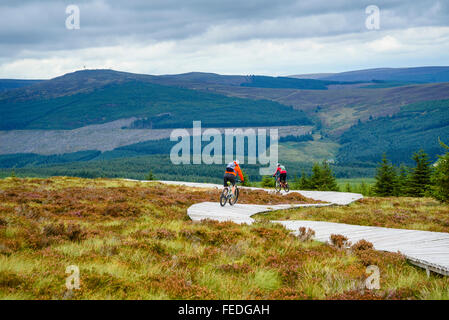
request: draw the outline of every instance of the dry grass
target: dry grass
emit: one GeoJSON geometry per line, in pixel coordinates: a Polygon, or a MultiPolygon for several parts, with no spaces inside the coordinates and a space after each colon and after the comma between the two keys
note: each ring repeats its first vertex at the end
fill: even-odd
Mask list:
{"type": "MultiPolygon", "coordinates": [[[[170,299],[393,299],[448,298],[449,284],[446,278],[433,275],[428,279],[423,270],[411,266],[399,255],[375,251],[366,243],[358,243],[349,248],[339,248],[309,240],[313,230],[304,230],[304,240],[293,237],[283,226],[260,222],[250,226],[208,221],[193,223],[186,215],[186,209],[194,203],[202,201],[217,201],[219,190],[202,190],[151,183],[147,184],[107,179],[89,180],[74,178],[54,178],[50,179],[0,179],[0,299],[170,299]],[[365,290],[361,285],[366,277],[366,265],[377,264],[381,272],[381,290],[365,290]],[[66,269],[70,264],[80,267],[81,288],[69,296],[65,289],[66,269]]],[[[241,200],[256,203],[275,203],[282,200],[265,193],[244,191],[241,200]]],[[[292,201],[308,201],[303,198],[296,198],[292,201]]]]}
{"type": "Polygon", "coordinates": [[[272,212],[261,215],[255,215],[256,218],[262,220],[308,220],[325,221],[358,225],[374,226],[396,228],[443,232],[449,232],[449,206],[438,202],[430,198],[402,198],[393,197],[389,198],[364,198],[348,206],[333,206],[318,208],[299,208],[272,212]]]}

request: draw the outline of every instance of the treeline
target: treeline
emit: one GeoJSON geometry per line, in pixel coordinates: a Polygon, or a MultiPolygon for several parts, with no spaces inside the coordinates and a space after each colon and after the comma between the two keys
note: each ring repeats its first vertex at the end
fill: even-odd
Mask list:
{"type": "Polygon", "coordinates": [[[86,161],[93,160],[101,155],[101,151],[95,150],[91,150],[89,151],[82,151],[57,155],[42,155],[29,153],[0,155],[0,168],[14,168],[33,167],[67,163],[86,161]]]}
{"type": "MultiPolygon", "coordinates": [[[[339,191],[339,189],[334,175],[330,166],[327,161],[323,161],[321,165],[319,163],[315,163],[312,169],[312,173],[308,176],[303,170],[300,177],[294,175],[293,180],[289,183],[290,189],[301,190],[309,190],[332,191],[339,191]]],[[[264,176],[262,180],[262,187],[274,187],[275,181],[273,177],[269,176],[264,176]]]]}
{"type": "Polygon", "coordinates": [[[247,78],[248,82],[244,82],[239,85],[241,86],[248,87],[271,88],[297,89],[318,90],[327,90],[329,85],[337,84],[344,85],[358,83],[360,82],[355,81],[332,81],[328,80],[308,79],[303,79],[287,77],[280,77],[258,76],[252,75],[247,78]]]}
{"type": "Polygon", "coordinates": [[[328,90],[327,86],[337,82],[330,81],[326,81],[311,79],[300,79],[285,77],[253,76],[255,75],[248,77],[249,82],[245,82],[239,85],[245,87],[273,88],[284,88],[297,89],[320,90],[328,90]]]}
{"type": "MultiPolygon", "coordinates": [[[[87,161],[95,160],[109,160],[121,158],[129,158],[150,155],[169,155],[172,149],[179,141],[170,141],[170,139],[161,139],[159,140],[150,140],[134,144],[123,146],[110,151],[103,152],[96,150],[74,152],[72,153],[49,155],[42,155],[29,153],[27,154],[16,154],[0,155],[0,168],[14,168],[35,167],[87,161]]],[[[224,135],[222,135],[222,150],[214,150],[219,154],[225,154],[225,148],[224,135]]],[[[245,137],[244,154],[246,160],[248,156],[248,138],[245,137]]],[[[201,141],[201,151],[209,144],[209,141],[201,141]]],[[[190,137],[190,154],[193,154],[193,137],[190,137]]],[[[236,152],[236,139],[234,136],[234,146],[232,152],[234,155],[236,152]]],[[[266,143],[266,147],[270,147],[270,140],[267,136],[266,143]]],[[[256,155],[258,152],[258,143],[256,143],[256,155]]]]}
{"type": "Polygon", "coordinates": [[[300,142],[313,141],[314,139],[312,135],[310,134],[307,134],[298,136],[290,135],[282,137],[279,138],[279,142],[300,142]]]}
{"type": "Polygon", "coordinates": [[[414,164],[409,155],[421,148],[428,154],[431,160],[436,160],[438,155],[441,151],[438,141],[438,137],[445,137],[449,136],[449,100],[437,100],[435,101],[427,101],[403,106],[399,112],[390,117],[388,116],[371,120],[366,122],[360,122],[342,134],[340,141],[342,145],[339,151],[337,158],[338,162],[348,164],[367,163],[376,164],[384,152],[391,161],[391,162],[397,165],[404,163],[408,165],[414,164]]]}
{"type": "Polygon", "coordinates": [[[372,185],[363,181],[360,183],[354,184],[346,183],[342,189],[342,191],[346,192],[350,192],[362,194],[364,196],[375,196],[372,185]]]}
{"type": "MultiPolygon", "coordinates": [[[[120,158],[106,152],[92,160],[79,162],[57,163],[46,163],[38,161],[39,165],[35,165],[26,161],[28,157],[24,157],[22,167],[12,165],[0,169],[0,177],[9,177],[13,169],[18,177],[39,177],[62,176],[73,176],[85,178],[98,178],[102,177],[115,178],[122,178],[145,179],[151,169],[156,179],[162,179],[179,180],[201,182],[222,182],[224,168],[225,164],[217,165],[174,165],[171,161],[169,155],[159,155],[161,154],[131,156],[120,158]]],[[[373,177],[375,173],[375,167],[371,168],[349,167],[338,165],[331,165],[334,175],[338,178],[373,177]]],[[[284,161],[281,159],[282,163],[289,169],[289,177],[301,176],[301,172],[312,173],[313,163],[308,163],[284,161]]],[[[247,173],[251,181],[260,182],[262,178],[259,172],[260,165],[249,165],[245,162],[242,167],[247,173]]],[[[120,150],[126,153],[131,151],[120,150]]]]}
{"type": "Polygon", "coordinates": [[[439,160],[432,166],[428,156],[422,149],[414,153],[412,158],[415,163],[415,167],[408,167],[404,165],[397,167],[390,162],[384,154],[381,162],[377,170],[376,177],[376,182],[373,188],[375,195],[380,196],[402,196],[419,197],[430,196],[445,202],[449,201],[449,147],[440,141],[441,146],[448,150],[445,155],[439,156],[439,160]]]}

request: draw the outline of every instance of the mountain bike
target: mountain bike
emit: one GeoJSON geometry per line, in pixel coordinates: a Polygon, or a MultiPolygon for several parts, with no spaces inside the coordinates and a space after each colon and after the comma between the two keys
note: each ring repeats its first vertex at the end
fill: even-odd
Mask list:
{"type": "Polygon", "coordinates": [[[236,182],[235,187],[235,194],[232,193],[232,187],[230,182],[228,180],[226,188],[224,187],[220,196],[220,204],[223,208],[228,201],[231,206],[237,203],[239,195],[239,190],[237,184],[239,182],[236,182]]]}
{"type": "Polygon", "coordinates": [[[275,190],[278,192],[280,192],[282,189],[283,188],[285,192],[289,193],[289,187],[288,182],[282,183],[280,180],[280,176],[276,176],[275,179],[275,190]]]}

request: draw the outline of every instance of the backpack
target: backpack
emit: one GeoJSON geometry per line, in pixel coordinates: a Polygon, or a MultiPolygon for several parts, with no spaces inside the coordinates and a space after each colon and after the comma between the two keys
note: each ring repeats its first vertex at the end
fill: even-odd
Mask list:
{"type": "Polygon", "coordinates": [[[226,169],[227,172],[235,172],[234,168],[235,168],[236,165],[235,164],[233,160],[232,162],[228,163],[226,169]]]}

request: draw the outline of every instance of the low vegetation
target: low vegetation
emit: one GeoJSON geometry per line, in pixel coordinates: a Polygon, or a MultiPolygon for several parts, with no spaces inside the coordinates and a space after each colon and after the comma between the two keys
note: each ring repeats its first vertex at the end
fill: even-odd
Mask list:
{"type": "Polygon", "coordinates": [[[368,197],[360,200],[347,206],[333,206],[317,208],[300,208],[276,211],[254,216],[261,221],[272,220],[308,220],[325,221],[358,225],[386,227],[430,231],[449,232],[449,206],[431,198],[391,197],[368,197]]]}
{"type": "MultiPolygon", "coordinates": [[[[313,230],[302,230],[302,238],[294,237],[282,226],[261,221],[250,226],[210,221],[194,224],[185,213],[191,204],[202,201],[217,201],[219,190],[194,189],[185,187],[107,179],[58,178],[30,179],[9,178],[0,180],[0,299],[414,299],[449,298],[449,283],[446,278],[435,275],[427,277],[424,270],[409,265],[401,255],[376,251],[368,243],[358,243],[350,247],[319,243],[312,240],[313,230]],[[367,290],[363,283],[368,276],[366,267],[372,264],[379,266],[381,290],[367,290]],[[66,267],[76,265],[80,270],[80,289],[72,292],[66,290],[66,267]]],[[[442,225],[443,213],[437,213],[441,208],[438,203],[429,199],[405,199],[392,201],[392,206],[404,216],[419,203],[423,206],[419,211],[433,208],[434,225],[442,225]]],[[[240,200],[255,203],[279,203],[287,200],[263,192],[243,191],[240,200]]],[[[377,204],[388,208],[387,199],[367,199],[346,208],[349,216],[355,217],[357,212],[372,208],[374,201],[381,201],[377,204]]],[[[320,208],[325,216],[340,208],[320,208]]],[[[287,201],[310,202],[299,195],[287,201]]],[[[313,212],[311,208],[301,212],[313,212]]],[[[285,211],[289,214],[301,211],[285,211]]]]}

